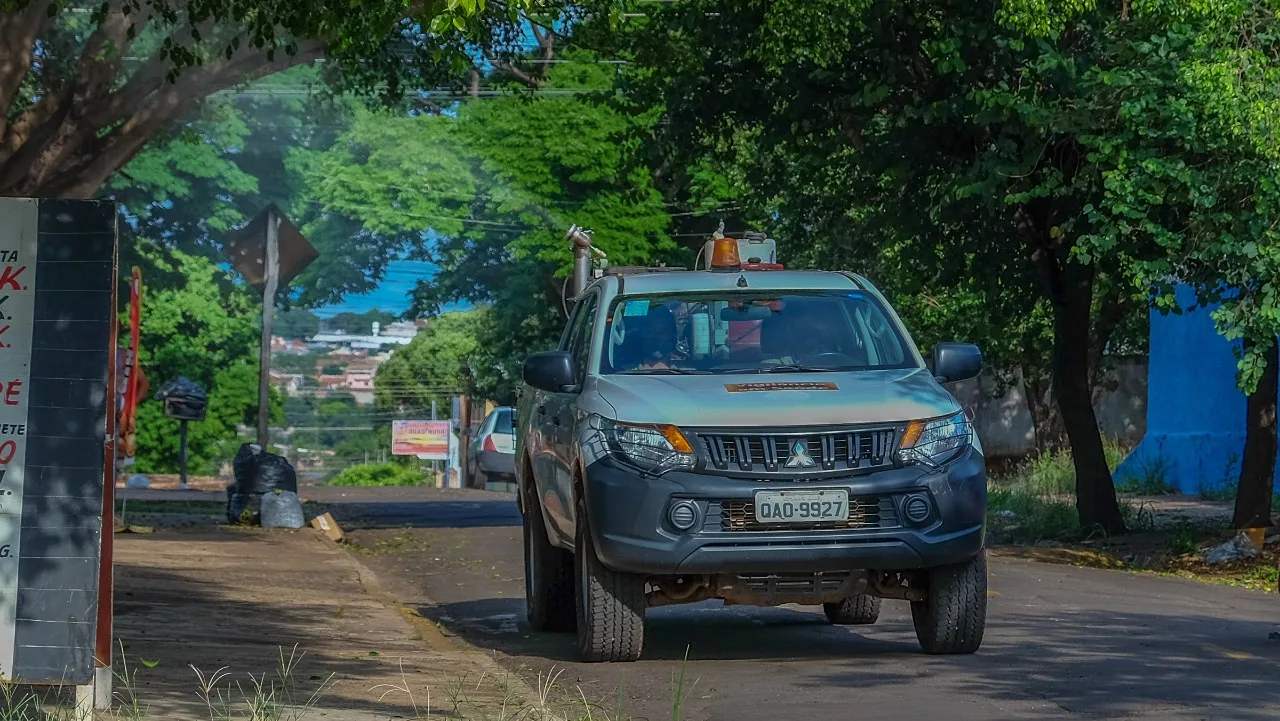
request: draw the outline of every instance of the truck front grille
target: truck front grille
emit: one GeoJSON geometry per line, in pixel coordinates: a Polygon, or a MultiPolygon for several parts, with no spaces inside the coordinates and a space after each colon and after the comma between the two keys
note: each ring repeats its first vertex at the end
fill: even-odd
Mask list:
{"type": "Polygon", "coordinates": [[[736,475],[771,474],[797,478],[817,474],[870,470],[892,465],[898,437],[897,428],[870,429],[790,433],[696,432],[706,461],[710,467],[736,475]]]}
{"type": "Polygon", "coordinates": [[[834,522],[769,524],[757,522],[753,501],[733,499],[720,502],[719,506],[720,530],[729,532],[785,530],[790,531],[801,531],[831,529],[871,529],[896,528],[900,526],[896,507],[891,496],[864,496],[849,498],[850,510],[848,520],[834,522]]]}

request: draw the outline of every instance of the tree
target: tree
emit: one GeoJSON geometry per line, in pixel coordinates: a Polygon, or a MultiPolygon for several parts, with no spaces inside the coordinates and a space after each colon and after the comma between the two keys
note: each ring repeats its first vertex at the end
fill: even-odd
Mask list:
{"type": "Polygon", "coordinates": [[[145,308],[140,329],[140,361],[154,387],[181,376],[186,376],[208,391],[212,389],[219,372],[255,355],[261,339],[255,315],[258,304],[242,286],[236,286],[229,275],[205,259],[175,251],[169,252],[144,245],[139,254],[149,262],[143,272],[146,285],[145,308]]]}
{"type": "Polygon", "coordinates": [[[410,229],[426,237],[416,256],[439,265],[439,274],[418,284],[413,312],[423,316],[438,313],[448,302],[462,300],[489,306],[472,363],[476,392],[498,401],[512,401],[525,355],[554,343],[562,327],[572,250],[562,237],[572,223],[596,229],[596,243],[616,265],[683,260],[667,231],[671,219],[636,137],[652,130],[657,117],[636,117],[614,106],[613,70],[589,54],[567,52],[541,82],[542,88],[601,91],[527,96],[515,91],[507,97],[461,103],[455,114],[399,118],[364,114],[316,166],[323,181],[314,192],[324,211],[359,218],[365,231],[378,235],[410,229]]]}
{"type": "Polygon", "coordinates": [[[385,411],[427,411],[434,401],[446,417],[453,397],[467,389],[461,368],[476,352],[479,333],[488,311],[482,308],[470,311],[447,313],[432,319],[426,330],[418,334],[409,344],[394,351],[389,359],[378,367],[375,377],[375,405],[385,411]]]}
{"type": "Polygon", "coordinates": [[[273,319],[273,334],[289,339],[304,339],[315,335],[320,329],[320,319],[307,309],[291,309],[280,313],[273,319]]]}
{"type": "Polygon", "coordinates": [[[1257,160],[1257,145],[1273,143],[1262,121],[1274,106],[1273,61],[1241,66],[1240,46],[1270,60],[1273,19],[1265,3],[1050,4],[1010,1],[994,14],[988,5],[959,2],[818,1],[759,3],[707,0],[652,9],[631,40],[634,82],[662,98],[671,140],[696,159],[712,149],[733,148],[761,204],[810,236],[840,229],[855,257],[875,258],[882,243],[902,245],[902,255],[920,261],[919,271],[958,286],[956,275],[973,275],[988,297],[1020,299],[1023,318],[1043,308],[1050,323],[1053,392],[1073,453],[1081,524],[1116,533],[1124,530],[1091,401],[1097,362],[1127,305],[1142,306],[1159,267],[1167,274],[1204,238],[1238,247],[1264,240],[1269,222],[1250,225],[1233,214],[1248,195],[1215,193],[1216,180],[1229,177],[1241,191],[1274,182],[1275,167],[1257,160]],[[1250,91],[1234,92],[1235,79],[1242,76],[1250,91]],[[1249,125],[1232,124],[1250,114],[1249,125]]]}
{"type": "Polygon", "coordinates": [[[373,323],[377,323],[383,328],[397,319],[394,314],[375,309],[362,313],[342,312],[320,322],[323,328],[330,331],[339,331],[352,334],[368,335],[371,331],[373,323]]]}
{"type": "Polygon", "coordinates": [[[77,13],[60,0],[6,0],[0,7],[0,195],[89,198],[158,133],[214,93],[324,58],[327,80],[338,90],[352,89],[383,100],[398,99],[404,87],[432,87],[437,81],[454,78],[459,65],[470,65],[469,46],[497,47],[518,37],[521,2],[452,2],[358,3],[312,0],[284,4],[227,2],[182,3],[175,0],[107,0],[88,13],[77,13]]]}

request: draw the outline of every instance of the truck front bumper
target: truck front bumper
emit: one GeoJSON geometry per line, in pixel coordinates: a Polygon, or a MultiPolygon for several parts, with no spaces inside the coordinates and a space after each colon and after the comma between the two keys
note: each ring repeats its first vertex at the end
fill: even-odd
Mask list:
{"type": "Polygon", "coordinates": [[[586,467],[585,494],[594,542],[602,563],[615,570],[648,575],[845,571],[850,570],[907,570],[959,563],[979,553],[985,540],[986,470],[984,457],[973,448],[936,471],[916,465],[836,479],[799,483],[748,481],[700,473],[670,472],[658,478],[646,477],[607,456],[586,467]],[[742,508],[753,501],[755,490],[845,489],[864,511],[865,522],[855,528],[825,528],[805,530],[756,530],[742,523],[742,508]],[[686,500],[696,508],[694,525],[687,530],[679,530],[670,519],[671,506],[686,500]],[[921,497],[929,506],[928,517],[913,522],[909,515],[919,515],[921,497]],[[904,506],[911,499],[917,513],[908,515],[904,506]]]}

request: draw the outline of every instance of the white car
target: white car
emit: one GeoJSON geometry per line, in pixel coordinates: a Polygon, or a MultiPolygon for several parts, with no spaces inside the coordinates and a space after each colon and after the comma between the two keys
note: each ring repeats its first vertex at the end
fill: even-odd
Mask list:
{"type": "Polygon", "coordinates": [[[514,410],[510,407],[502,406],[495,408],[484,420],[480,429],[469,444],[467,466],[470,477],[468,487],[490,490],[515,492],[514,453],[515,445],[513,424],[514,410]]]}

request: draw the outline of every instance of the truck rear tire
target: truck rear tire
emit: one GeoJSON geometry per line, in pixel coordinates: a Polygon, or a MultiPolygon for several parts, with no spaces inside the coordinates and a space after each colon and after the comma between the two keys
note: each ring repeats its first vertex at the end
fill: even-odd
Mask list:
{"type": "Polygon", "coordinates": [[[577,507],[576,579],[577,597],[577,630],[580,654],[585,662],[630,662],[640,659],[644,638],[644,615],[647,604],[645,596],[645,579],[641,576],[613,571],[600,561],[595,549],[584,502],[579,499],[577,507]]]}
{"type": "Polygon", "coordinates": [[[912,617],[918,641],[925,652],[931,654],[971,654],[979,649],[984,635],[987,600],[987,577],[984,551],[960,564],[927,569],[926,600],[911,603],[912,617]]]}
{"type": "Polygon", "coordinates": [[[534,631],[573,632],[576,623],[573,560],[573,555],[550,544],[540,506],[535,498],[531,498],[526,494],[523,500],[523,538],[524,542],[527,615],[529,625],[534,631]]]}
{"type": "Polygon", "coordinates": [[[834,625],[868,625],[873,624],[877,621],[881,608],[881,599],[865,594],[857,594],[836,603],[823,603],[823,610],[829,622],[834,625]]]}

